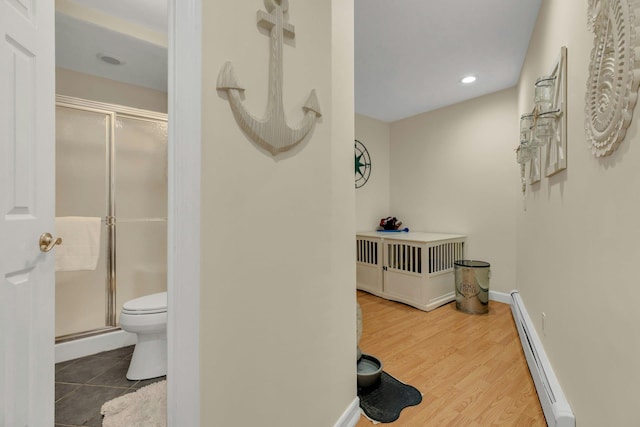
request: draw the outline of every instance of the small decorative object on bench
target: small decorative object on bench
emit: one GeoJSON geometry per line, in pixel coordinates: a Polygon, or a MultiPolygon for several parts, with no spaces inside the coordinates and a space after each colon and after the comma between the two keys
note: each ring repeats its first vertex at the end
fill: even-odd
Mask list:
{"type": "Polygon", "coordinates": [[[387,217],[381,219],[379,225],[382,229],[387,230],[397,230],[402,225],[402,221],[399,220],[395,217],[387,217]]]}

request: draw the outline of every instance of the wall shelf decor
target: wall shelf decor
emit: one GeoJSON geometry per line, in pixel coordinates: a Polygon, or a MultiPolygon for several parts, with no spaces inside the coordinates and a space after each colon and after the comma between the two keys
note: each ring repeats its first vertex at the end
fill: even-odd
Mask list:
{"type": "Polygon", "coordinates": [[[241,93],[245,90],[237,82],[234,70],[231,62],[226,62],[219,73],[217,81],[217,89],[226,93],[235,118],[240,127],[258,144],[269,151],[273,155],[289,150],[303,140],[313,129],[317,120],[321,115],[321,109],[314,89],[303,106],[304,116],[300,123],[293,127],[287,125],[283,103],[283,43],[284,35],[292,39],[295,34],[294,26],[287,21],[289,4],[288,0],[264,0],[267,12],[261,10],[257,12],[258,25],[270,31],[270,61],[268,95],[268,102],[264,118],[260,119],[255,117],[247,111],[242,102],[241,93]]]}
{"type": "Polygon", "coordinates": [[[567,122],[566,106],[567,102],[567,81],[566,68],[567,47],[562,47],[559,57],[550,74],[537,79],[534,86],[534,107],[531,113],[523,114],[520,118],[520,141],[516,151],[517,162],[520,166],[522,191],[525,192],[527,183],[531,185],[541,180],[542,160],[541,155],[544,151],[545,163],[545,176],[549,177],[567,168],[566,156],[567,152],[566,142],[567,122]],[[526,175],[527,165],[529,173],[526,175]]]}
{"type": "Polygon", "coordinates": [[[567,48],[562,46],[559,58],[555,66],[550,75],[555,83],[553,88],[550,109],[554,111],[557,110],[556,119],[553,123],[553,129],[548,142],[545,146],[545,176],[549,177],[567,168],[567,116],[566,112],[567,96],[567,48]]]}
{"type": "Polygon", "coordinates": [[[594,34],[594,42],[590,61],[585,103],[585,125],[586,137],[591,146],[593,154],[597,157],[610,155],[624,138],[632,118],[637,99],[637,93],[640,82],[640,58],[636,57],[637,42],[640,11],[640,2],[636,0],[589,0],[588,11],[588,27],[594,34]]]}

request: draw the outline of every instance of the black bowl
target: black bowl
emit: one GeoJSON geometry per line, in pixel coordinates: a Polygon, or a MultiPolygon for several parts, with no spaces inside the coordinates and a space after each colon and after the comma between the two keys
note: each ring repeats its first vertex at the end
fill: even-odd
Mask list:
{"type": "Polygon", "coordinates": [[[382,362],[374,356],[363,353],[357,364],[357,381],[358,387],[364,388],[365,387],[369,387],[375,384],[379,381],[383,368],[382,362]]]}

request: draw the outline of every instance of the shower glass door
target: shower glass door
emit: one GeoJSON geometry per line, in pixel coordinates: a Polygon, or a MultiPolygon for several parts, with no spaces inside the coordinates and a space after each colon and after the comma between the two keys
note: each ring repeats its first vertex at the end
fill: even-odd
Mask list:
{"type": "MultiPolygon", "coordinates": [[[[96,110],[83,110],[57,105],[56,110],[56,217],[68,216],[105,217],[108,203],[108,150],[112,117],[109,113],[96,110]]],[[[107,274],[107,230],[103,220],[101,227],[99,259],[96,270],[84,271],[56,271],[56,320],[55,327],[56,337],[64,336],[84,331],[106,328],[105,311],[107,296],[105,290],[107,274]]]]}
{"type": "Polygon", "coordinates": [[[57,342],[114,330],[118,325],[118,316],[124,302],[130,299],[166,290],[167,214],[167,120],[164,114],[66,97],[58,95],[56,113],[56,216],[101,217],[100,252],[97,269],[88,271],[56,271],[56,338],[57,342]]]}
{"type": "Polygon", "coordinates": [[[167,235],[167,123],[126,116],[117,116],[116,120],[115,133],[115,202],[116,252],[117,283],[116,316],[120,313],[123,303],[131,299],[159,292],[166,291],[167,235]]]}

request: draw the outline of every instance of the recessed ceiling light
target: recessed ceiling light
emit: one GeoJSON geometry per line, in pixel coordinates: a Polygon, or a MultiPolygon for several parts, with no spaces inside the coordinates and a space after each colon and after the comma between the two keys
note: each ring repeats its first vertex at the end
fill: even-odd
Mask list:
{"type": "Polygon", "coordinates": [[[124,62],[113,56],[99,53],[97,56],[100,60],[108,64],[113,65],[122,65],[124,62]]]}
{"type": "Polygon", "coordinates": [[[471,75],[463,77],[460,81],[464,84],[470,84],[476,81],[477,80],[476,76],[471,75]]]}

